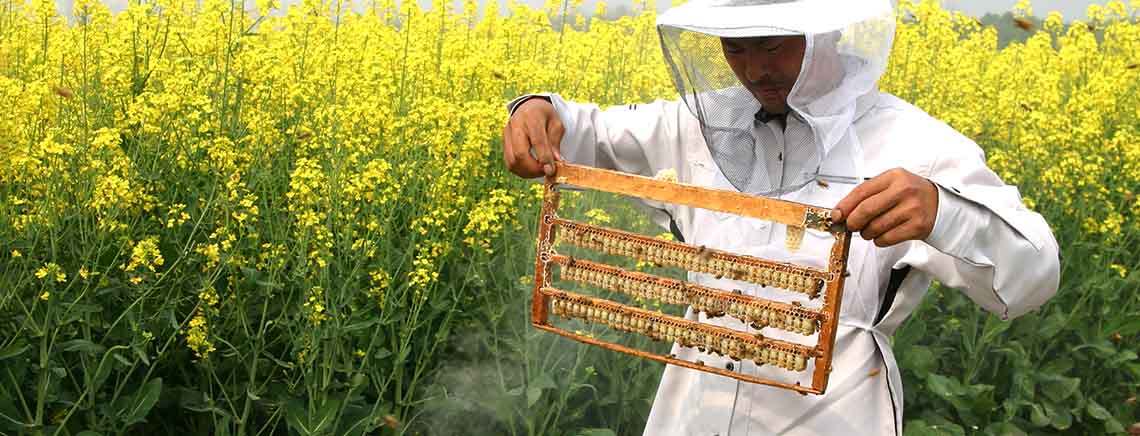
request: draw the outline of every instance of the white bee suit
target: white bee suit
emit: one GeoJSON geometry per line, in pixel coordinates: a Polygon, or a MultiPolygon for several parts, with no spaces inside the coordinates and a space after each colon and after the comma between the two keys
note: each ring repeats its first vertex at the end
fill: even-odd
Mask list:
{"type": "MultiPolygon", "coordinates": [[[[852,242],[832,370],[826,394],[819,396],[752,384],[676,366],[666,366],[644,435],[901,435],[903,400],[900,373],[887,339],[915,308],[934,279],[962,291],[983,308],[1005,318],[1016,317],[1041,305],[1056,292],[1059,279],[1058,247],[1045,219],[1023,206],[1019,193],[986,167],[982,150],[971,140],[904,101],[874,89],[883,66],[871,65],[871,81],[853,86],[849,79],[813,87],[807,82],[823,76],[817,66],[829,64],[825,56],[844,56],[828,31],[851,23],[813,21],[811,25],[782,27],[780,31],[808,35],[804,66],[788,101],[793,113],[785,121],[757,122],[753,116],[760,103],[727,85],[720,89],[704,88],[677,79],[683,100],[600,109],[597,105],[569,102],[555,94],[537,94],[550,100],[565,127],[559,153],[569,162],[651,176],[665,169],[675,169],[679,182],[771,196],[826,207],[833,207],[861,180],[898,167],[932,180],[939,186],[939,204],[935,226],[929,238],[881,248],[856,236],[852,242]],[[892,299],[887,297],[889,280],[893,271],[905,271],[892,299]],[[743,162],[753,167],[730,180],[723,168],[743,162]]],[[[823,268],[832,237],[809,229],[799,249],[787,250],[783,225],[683,206],[646,202],[650,215],[660,226],[677,229],[686,243],[823,268]]],[[[864,17],[891,11],[886,2],[808,0],[803,2],[753,0],[737,7],[739,11],[715,10],[726,3],[693,2],[669,10],[657,20],[675,75],[694,76],[669,48],[669,28],[688,27],[710,32],[708,23],[726,23],[722,33],[739,36],[759,21],[742,12],[776,6],[786,20],[794,4],[805,3],[814,10],[859,10],[864,17]]],[[[690,272],[689,281],[817,308],[820,303],[787,291],[690,272]]],[[[732,370],[810,386],[814,365],[799,373],[736,361],[732,370]]],[[[730,359],[673,344],[673,354],[724,369],[730,359]]],[[[707,319],[689,309],[687,318],[740,330],[754,331],[731,317],[707,319]]],[[[759,332],[767,337],[812,345],[815,339],[766,327],[759,332]]],[[[855,69],[847,64],[837,70],[866,75],[868,62],[859,59],[855,69]]],[[[510,102],[511,109],[534,94],[510,102]]]]}

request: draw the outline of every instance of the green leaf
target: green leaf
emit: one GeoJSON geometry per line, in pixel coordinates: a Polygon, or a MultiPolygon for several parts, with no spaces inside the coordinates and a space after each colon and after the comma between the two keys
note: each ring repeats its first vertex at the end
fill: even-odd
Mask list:
{"type": "Polygon", "coordinates": [[[150,366],[150,361],[144,349],[137,345],[132,345],[131,348],[137,358],[138,357],[146,366],[150,366]]]}
{"type": "Polygon", "coordinates": [[[527,388],[526,392],[527,396],[527,406],[531,407],[540,399],[543,390],[535,386],[532,386],[527,388]]]}
{"type": "Polygon", "coordinates": [[[1012,376],[1013,388],[1011,394],[1016,398],[1027,400],[1032,400],[1035,396],[1035,381],[1027,374],[1023,372],[1017,372],[1012,376]]]}
{"type": "Polygon", "coordinates": [[[101,436],[104,434],[90,430],[86,430],[76,434],[76,436],[101,436]]]}
{"type": "Polygon", "coordinates": [[[1111,418],[1105,422],[1105,428],[1106,432],[1114,434],[1119,433],[1124,433],[1126,429],[1124,427],[1121,423],[1114,418],[1111,418]]]}
{"type": "Polygon", "coordinates": [[[1105,364],[1106,367],[1112,368],[1116,368],[1120,366],[1125,363],[1130,362],[1137,360],[1138,356],[1135,351],[1125,350],[1120,352],[1105,364]]]}
{"type": "Polygon", "coordinates": [[[1,361],[20,356],[31,347],[22,341],[17,341],[0,350],[0,361],[1,361]]]}
{"type": "Polygon", "coordinates": [[[1042,392],[1051,400],[1058,403],[1075,394],[1080,384],[1080,378],[1075,378],[1052,374],[1043,374],[1037,378],[1041,383],[1042,392]]]}
{"type": "Polygon", "coordinates": [[[1058,357],[1052,359],[1041,368],[1041,372],[1059,374],[1064,374],[1069,372],[1074,366],[1073,360],[1067,357],[1058,357]]]}
{"type": "Polygon", "coordinates": [[[556,389],[557,387],[554,381],[548,373],[544,373],[537,377],[531,382],[531,386],[540,388],[541,389],[556,389]]]}
{"type": "Polygon", "coordinates": [[[117,414],[123,419],[124,424],[128,426],[132,424],[145,421],[145,418],[158,400],[162,390],[162,378],[155,378],[150,380],[144,385],[122,405],[117,414]]]}
{"type": "Polygon", "coordinates": [[[1071,412],[1066,408],[1060,406],[1056,406],[1046,403],[1045,406],[1046,412],[1050,418],[1050,425],[1059,430],[1065,430],[1071,427],[1073,422],[1073,417],[1071,412]]]}
{"type": "Polygon", "coordinates": [[[287,425],[302,435],[316,435],[321,434],[332,428],[335,423],[333,422],[340,405],[340,401],[332,399],[325,400],[323,406],[316,410],[308,410],[308,402],[298,399],[294,399],[287,402],[286,417],[287,425]]]}
{"type": "Polygon", "coordinates": [[[985,322],[984,331],[981,340],[984,343],[991,343],[996,338],[1008,330],[1012,324],[1011,322],[1002,320],[995,317],[987,317],[985,322]]]}
{"type": "Polygon", "coordinates": [[[102,306],[94,304],[82,303],[75,303],[67,307],[67,310],[74,313],[84,314],[97,313],[102,312],[103,310],[102,306]]]}
{"type": "Polygon", "coordinates": [[[990,435],[999,436],[1027,436],[1027,433],[1012,423],[1006,422],[996,423],[990,425],[985,428],[985,433],[990,435]]]}
{"type": "Polygon", "coordinates": [[[1059,312],[1052,312],[1042,323],[1037,334],[1041,337],[1052,337],[1059,333],[1064,327],[1067,320],[1067,316],[1059,312]]]}
{"type": "Polygon", "coordinates": [[[589,428],[587,429],[583,429],[577,433],[577,436],[617,436],[613,431],[609,429],[595,428],[589,428]]]}
{"type": "Polygon", "coordinates": [[[96,344],[91,341],[84,339],[76,339],[64,342],[60,345],[63,351],[68,352],[78,351],[85,354],[96,354],[103,353],[106,349],[106,347],[96,344]]]}
{"type": "Polygon", "coordinates": [[[1116,333],[1118,333],[1122,336],[1127,337],[1135,334],[1140,332],[1140,318],[1133,318],[1124,324],[1114,329],[1116,333]]]}
{"type": "Polygon", "coordinates": [[[20,432],[25,432],[25,425],[31,425],[24,423],[19,419],[25,415],[16,407],[14,398],[0,398],[0,434],[11,432],[7,434],[23,434],[20,432]]]}
{"type": "Polygon", "coordinates": [[[904,423],[904,436],[940,436],[938,432],[930,428],[930,424],[923,420],[919,419],[920,420],[909,420],[904,423]]]}
{"type": "Polygon", "coordinates": [[[66,324],[75,322],[92,313],[97,313],[102,311],[102,307],[97,305],[81,303],[77,303],[67,307],[65,315],[61,319],[60,324],[66,324]]]}
{"type": "Polygon", "coordinates": [[[1105,421],[1112,418],[1112,414],[1106,409],[1102,406],[1098,404],[1095,400],[1089,399],[1087,404],[1086,409],[1089,415],[1096,419],[1101,421],[1105,421]]]}
{"type": "Polygon", "coordinates": [[[224,411],[212,405],[212,401],[202,392],[192,389],[182,387],[174,389],[178,398],[178,404],[181,408],[195,412],[199,412],[203,413],[207,412],[216,413],[220,415],[226,415],[224,411]]]}
{"type": "Polygon", "coordinates": [[[105,352],[100,360],[99,364],[96,368],[94,376],[89,387],[89,390],[94,393],[99,391],[102,385],[110,375],[113,365],[109,360],[115,354],[114,350],[123,346],[116,346],[105,352]]]}
{"type": "Polygon", "coordinates": [[[1037,427],[1044,427],[1050,424],[1050,418],[1045,414],[1044,410],[1040,405],[1036,404],[1030,404],[1031,411],[1030,416],[1030,420],[1033,425],[1037,427]]]}
{"type": "Polygon", "coordinates": [[[914,435],[949,436],[965,436],[965,430],[960,426],[939,415],[927,413],[923,415],[923,419],[917,422],[921,422],[921,428],[915,429],[920,431],[913,432],[904,425],[905,434],[908,436],[914,435]]]}
{"type": "Polygon", "coordinates": [[[956,394],[958,389],[958,383],[956,380],[937,374],[929,374],[927,377],[927,386],[931,391],[933,393],[944,398],[950,397],[956,394]]]}
{"type": "Polygon", "coordinates": [[[1101,358],[1099,359],[1107,358],[1117,353],[1116,349],[1106,338],[1101,340],[1097,340],[1095,343],[1089,343],[1077,346],[1073,348],[1074,353],[1085,349],[1090,349],[1094,351],[1094,358],[1101,358]]]}
{"type": "Polygon", "coordinates": [[[353,323],[348,325],[344,327],[343,331],[347,333],[347,332],[351,332],[366,329],[371,327],[379,322],[379,318],[374,318],[367,321],[353,323]]]}
{"type": "Polygon", "coordinates": [[[899,355],[900,366],[908,369],[920,374],[933,372],[936,368],[938,361],[934,353],[926,346],[917,345],[908,348],[906,352],[899,355]]]}
{"type": "Polygon", "coordinates": [[[212,436],[230,436],[231,434],[232,421],[233,421],[229,415],[225,415],[219,420],[218,420],[215,428],[217,432],[212,436]]]}
{"type": "Polygon", "coordinates": [[[549,389],[556,389],[557,385],[556,384],[549,374],[544,373],[530,381],[529,385],[526,391],[528,407],[532,406],[540,398],[543,391],[549,389]]]}
{"type": "Polygon", "coordinates": [[[119,354],[115,353],[114,352],[111,356],[116,360],[121,363],[125,366],[129,366],[127,367],[133,366],[131,362],[126,358],[119,354]]]}

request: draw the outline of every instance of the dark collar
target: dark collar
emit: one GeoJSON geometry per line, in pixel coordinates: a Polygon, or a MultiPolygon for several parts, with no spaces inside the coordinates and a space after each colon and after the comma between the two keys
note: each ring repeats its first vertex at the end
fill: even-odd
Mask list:
{"type": "Polygon", "coordinates": [[[787,113],[779,114],[773,114],[766,111],[766,110],[762,108],[756,112],[755,117],[756,122],[765,124],[773,120],[779,120],[782,124],[786,119],[787,113]]]}

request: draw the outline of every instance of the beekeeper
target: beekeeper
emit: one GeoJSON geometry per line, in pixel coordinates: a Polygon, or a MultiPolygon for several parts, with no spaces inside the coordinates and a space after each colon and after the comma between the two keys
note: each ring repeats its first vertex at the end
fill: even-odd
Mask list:
{"type": "MultiPolygon", "coordinates": [[[[973,141],[915,107],[877,89],[893,39],[895,18],[889,0],[694,0],[660,14],[657,24],[664,54],[681,99],[600,109],[597,105],[569,102],[555,94],[527,95],[510,102],[511,117],[503,133],[505,165],[516,174],[529,179],[551,173],[556,160],[652,176],[663,170],[674,170],[680,182],[833,207],[833,218],[859,234],[852,245],[829,385],[825,395],[806,395],[670,365],[665,369],[645,431],[645,435],[902,435],[903,397],[900,372],[887,339],[916,307],[933,280],[962,291],[981,307],[1007,320],[1039,306],[1056,293],[1059,277],[1058,247],[1044,218],[1024,207],[1017,189],[1006,184],[986,166],[982,151],[973,141]]],[[[648,203],[651,217],[690,244],[823,268],[832,238],[810,229],[800,242],[790,240],[783,225],[678,205],[648,203]]],[[[785,301],[796,298],[791,292],[690,272],[690,281],[785,301]]],[[[741,361],[732,369],[747,374],[810,385],[811,365],[803,374],[741,361]]],[[[673,354],[725,369],[729,359],[673,344],[673,354]]],[[[741,330],[755,331],[729,316],[709,320],[689,308],[687,318],[741,330]]],[[[812,338],[766,328],[758,332],[770,338],[810,344],[812,338]]]]}

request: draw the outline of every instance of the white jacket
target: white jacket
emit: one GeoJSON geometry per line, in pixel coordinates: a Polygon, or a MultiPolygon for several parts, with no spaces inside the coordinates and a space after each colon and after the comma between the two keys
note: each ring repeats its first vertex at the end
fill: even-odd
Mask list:
{"type": "MultiPolygon", "coordinates": [[[[888,338],[916,307],[934,279],[961,291],[985,309],[1008,320],[1038,307],[1056,293],[1059,280],[1059,248],[1044,218],[1024,207],[1016,187],[1006,185],[986,166],[982,150],[971,140],[917,108],[889,94],[871,93],[858,98],[855,128],[863,149],[861,158],[841,149],[832,152],[824,159],[861,159],[865,174],[874,175],[899,166],[939,185],[939,207],[933,233],[924,241],[909,241],[883,249],[857,236],[853,239],[835,349],[835,359],[826,394],[805,396],[786,390],[752,384],[671,365],[666,367],[644,433],[648,436],[682,435],[733,436],[783,434],[808,435],[900,435],[903,413],[901,377],[888,338]],[[893,269],[902,280],[888,309],[881,313],[893,269]]],[[[685,106],[675,100],[600,109],[595,105],[569,102],[554,94],[539,94],[550,99],[566,129],[559,151],[568,162],[651,176],[664,169],[674,169],[680,182],[733,190],[710,157],[698,123],[685,106]]],[[[738,253],[823,267],[831,238],[808,230],[801,249],[789,253],[784,247],[784,226],[685,206],[650,203],[650,217],[667,229],[671,219],[686,242],[738,253]]],[[[826,184],[812,183],[781,198],[832,208],[856,185],[833,180],[826,184]]],[[[689,281],[787,301],[793,295],[751,285],[690,272],[689,281]]],[[[784,128],[776,120],[753,129],[770,158],[782,159],[784,128]]],[[[810,384],[811,366],[803,375],[742,362],[734,370],[810,384]]],[[[688,360],[701,359],[708,365],[724,367],[728,359],[674,344],[673,353],[688,360]]],[[[689,309],[686,317],[742,330],[750,329],[729,317],[708,320],[689,309]]],[[[814,342],[792,333],[763,329],[764,336],[809,344],[814,342]]],[[[788,116],[787,129],[806,128],[794,117],[788,116]]],[[[530,95],[509,103],[511,109],[530,95]]]]}

